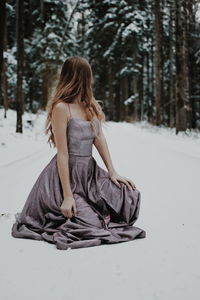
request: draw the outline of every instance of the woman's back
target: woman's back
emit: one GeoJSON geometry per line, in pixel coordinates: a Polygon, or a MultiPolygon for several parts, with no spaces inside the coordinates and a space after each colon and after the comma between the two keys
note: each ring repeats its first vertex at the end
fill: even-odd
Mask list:
{"type": "MultiPolygon", "coordinates": [[[[74,117],[73,116],[71,112],[70,105],[68,102],[69,115],[69,119],[67,123],[67,133],[68,149],[69,155],[89,156],[92,155],[92,147],[95,136],[95,132],[93,130],[91,126],[91,122],[80,118],[74,117]]],[[[98,135],[99,129],[99,121],[96,117],[93,122],[94,126],[98,135]]]]}

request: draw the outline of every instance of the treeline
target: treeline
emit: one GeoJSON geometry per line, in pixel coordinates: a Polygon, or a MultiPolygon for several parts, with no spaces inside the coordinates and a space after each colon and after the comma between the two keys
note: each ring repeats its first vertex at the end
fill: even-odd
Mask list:
{"type": "Polygon", "coordinates": [[[198,17],[199,1],[195,0],[109,0],[76,0],[67,1],[51,0],[1,0],[0,25],[0,58],[1,86],[0,103],[5,109],[5,117],[8,106],[17,110],[17,132],[22,132],[23,127],[22,120],[23,110],[30,110],[36,113],[38,109],[45,109],[60,68],[66,57],[76,55],[83,56],[88,59],[92,66],[95,78],[94,89],[95,98],[103,101],[107,120],[122,121],[139,121],[146,120],[155,125],[163,125],[176,128],[176,132],[194,128],[200,129],[200,21],[198,17]]]}

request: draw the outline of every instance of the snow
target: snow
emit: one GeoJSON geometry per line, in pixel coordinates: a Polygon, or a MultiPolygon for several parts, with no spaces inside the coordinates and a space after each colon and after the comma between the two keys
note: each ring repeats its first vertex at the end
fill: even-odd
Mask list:
{"type": "Polygon", "coordinates": [[[197,7],[196,18],[199,23],[200,21],[200,3],[197,3],[197,7]]]}
{"type": "MultiPolygon", "coordinates": [[[[152,126],[147,123],[106,122],[103,128],[112,157],[114,165],[119,174],[133,179],[142,196],[140,216],[134,225],[146,230],[146,238],[113,245],[106,245],[80,249],[74,249],[63,251],[56,249],[55,245],[40,241],[13,238],[10,233],[14,218],[14,214],[22,209],[25,199],[38,175],[54,154],[56,149],[51,149],[46,142],[47,138],[43,133],[45,113],[41,113],[36,116],[26,112],[23,118],[25,126],[23,135],[15,132],[15,112],[9,110],[7,120],[3,119],[3,109],[0,113],[0,173],[1,191],[0,214],[6,214],[0,217],[0,235],[1,239],[0,256],[0,279],[1,297],[6,300],[15,299],[26,300],[28,295],[29,300],[44,299],[52,300],[57,299],[73,300],[84,299],[111,299],[120,300],[128,297],[139,300],[178,300],[199,299],[200,267],[199,263],[200,243],[199,229],[200,225],[199,211],[200,207],[199,177],[200,161],[200,135],[195,132],[175,136],[175,130],[152,126]],[[35,125],[33,129],[25,124],[28,119],[33,119],[35,125]]],[[[93,154],[99,164],[105,168],[99,155],[94,147],[93,154]]]]}
{"type": "Polygon", "coordinates": [[[139,28],[136,24],[132,23],[130,24],[126,27],[122,33],[123,38],[125,38],[129,36],[131,34],[139,32],[139,28]]]}
{"type": "Polygon", "coordinates": [[[130,96],[129,98],[124,101],[124,104],[127,105],[135,101],[135,99],[137,99],[139,95],[140,94],[136,93],[135,94],[130,96]]]}

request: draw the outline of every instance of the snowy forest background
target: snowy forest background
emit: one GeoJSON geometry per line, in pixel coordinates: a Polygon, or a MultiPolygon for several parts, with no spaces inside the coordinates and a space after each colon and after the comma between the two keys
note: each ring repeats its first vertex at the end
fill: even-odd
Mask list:
{"type": "Polygon", "coordinates": [[[50,97],[62,64],[68,56],[81,55],[88,59],[92,66],[94,75],[94,94],[96,99],[103,100],[105,113],[108,120],[119,121],[139,121],[146,120],[152,124],[176,128],[176,133],[190,129],[200,129],[200,18],[198,17],[199,1],[195,0],[102,0],[71,0],[67,1],[53,0],[1,0],[0,19],[0,67],[1,79],[0,106],[5,108],[5,115],[9,107],[17,111],[16,132],[23,132],[23,125],[22,118],[24,110],[35,113],[39,110],[44,110],[50,97]]]}

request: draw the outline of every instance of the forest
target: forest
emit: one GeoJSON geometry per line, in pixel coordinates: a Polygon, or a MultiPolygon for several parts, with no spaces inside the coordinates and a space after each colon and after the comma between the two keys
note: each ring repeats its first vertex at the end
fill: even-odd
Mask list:
{"type": "Polygon", "coordinates": [[[200,127],[200,16],[199,12],[200,2],[196,0],[78,0],[65,1],[55,0],[0,0],[0,81],[1,85],[0,96],[0,108],[4,108],[4,118],[6,118],[7,110],[11,109],[16,111],[16,132],[23,133],[23,114],[25,110],[36,113],[40,110],[45,110],[54,88],[63,62],[69,56],[82,56],[89,60],[92,67],[94,76],[94,95],[97,100],[101,100],[107,120],[134,122],[146,121],[156,126],[164,126],[176,129],[176,133],[193,129],[198,131],[200,127]]]}
{"type": "Polygon", "coordinates": [[[0,299],[5,300],[31,300],[124,300],[200,300],[200,233],[200,191],[200,0],[0,0],[0,206],[0,299]],[[44,130],[49,103],[52,99],[64,60],[75,55],[86,58],[92,67],[94,97],[102,106],[106,119],[102,124],[100,139],[95,138],[88,122],[81,111],[71,105],[74,122],[58,122],[61,129],[56,146],[51,148],[44,130]],[[65,200],[76,204],[78,214],[70,220],[61,215],[61,206],[65,200]],[[121,182],[121,189],[118,184],[119,178],[133,181],[137,190],[131,190],[121,182]],[[141,238],[141,229],[146,232],[146,238],[141,238]],[[103,214],[98,216],[100,210],[103,214]]]}

